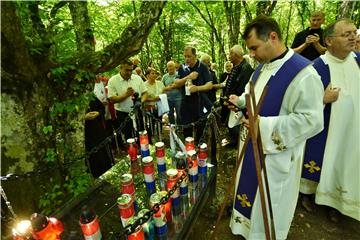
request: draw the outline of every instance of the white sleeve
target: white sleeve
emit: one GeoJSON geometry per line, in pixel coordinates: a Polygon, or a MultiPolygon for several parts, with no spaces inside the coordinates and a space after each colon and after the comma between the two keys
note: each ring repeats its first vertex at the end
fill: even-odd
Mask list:
{"type": "Polygon", "coordinates": [[[298,74],[289,86],[284,96],[279,116],[265,117],[260,117],[259,127],[262,140],[263,148],[265,154],[269,154],[278,153],[294,147],[320,132],[323,128],[323,98],[324,90],[320,78],[312,67],[311,68],[307,67],[298,74]]]}
{"type": "Polygon", "coordinates": [[[115,78],[113,77],[109,79],[108,86],[108,98],[110,98],[114,96],[118,96],[117,95],[116,89],[114,85],[115,78]]]}

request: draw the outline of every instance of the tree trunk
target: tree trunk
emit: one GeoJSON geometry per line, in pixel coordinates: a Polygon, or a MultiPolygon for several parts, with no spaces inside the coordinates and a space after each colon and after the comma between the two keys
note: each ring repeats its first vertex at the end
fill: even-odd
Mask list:
{"type": "Polygon", "coordinates": [[[90,20],[88,15],[87,2],[81,1],[69,1],[69,7],[76,36],[76,38],[78,53],[82,56],[86,54],[92,54],[95,50],[95,45],[94,36],[90,24],[90,20]]]}
{"type": "Polygon", "coordinates": [[[357,3],[356,1],[343,0],[341,4],[339,10],[340,14],[338,15],[338,19],[345,18],[351,18],[354,10],[357,3]]]}
{"type": "Polygon", "coordinates": [[[242,1],[243,6],[244,6],[246,17],[246,23],[252,22],[251,21],[252,19],[252,15],[250,10],[248,6],[246,1],[242,1]]]}
{"type": "Polygon", "coordinates": [[[238,40],[240,32],[240,26],[241,6],[241,2],[237,1],[238,2],[232,2],[224,1],[224,5],[227,22],[228,23],[229,47],[230,48],[235,45],[238,44],[238,40]]]}
{"type": "MultiPolygon", "coordinates": [[[[93,86],[93,80],[96,73],[102,72],[115,68],[122,60],[139,52],[147,38],[154,24],[158,21],[166,2],[161,1],[147,2],[142,2],[138,14],[124,29],[117,39],[101,51],[95,52],[92,30],[90,23],[86,2],[61,2],[54,4],[50,14],[50,23],[44,25],[39,15],[39,7],[40,1],[26,2],[1,1],[1,51],[2,99],[9,99],[5,104],[13,101],[11,120],[8,124],[6,138],[2,138],[2,164],[7,167],[2,168],[2,175],[15,172],[21,176],[21,172],[35,171],[51,167],[52,171],[41,177],[46,178],[40,184],[55,185],[49,181],[50,177],[60,181],[60,186],[70,174],[69,165],[63,165],[75,160],[84,160],[84,158],[75,159],[79,156],[84,157],[83,146],[79,140],[83,135],[81,125],[88,98],[83,94],[89,91],[89,85],[93,86]],[[57,36],[52,31],[52,20],[58,10],[65,6],[69,7],[76,39],[77,49],[65,60],[59,60],[57,55],[50,51],[54,40],[57,36]],[[52,126],[52,132],[44,133],[44,128],[52,126]],[[13,125],[18,128],[12,130],[13,125]],[[75,132],[78,128],[81,133],[75,132]],[[29,32],[34,35],[28,36],[29,32]],[[73,126],[74,122],[79,125],[73,126]]],[[[40,194],[44,190],[39,187],[37,172],[31,181],[33,189],[22,182],[8,182],[6,191],[14,189],[9,195],[10,199],[15,199],[20,185],[27,189],[22,189],[29,197],[36,192],[37,197],[31,198],[27,202],[37,201],[40,194]]],[[[19,201],[18,210],[25,206],[23,202],[19,201]]],[[[30,205],[26,205],[29,211],[35,211],[30,205]]],[[[64,192],[68,191],[64,188],[60,189],[64,192]]]]}
{"type": "Polygon", "coordinates": [[[173,33],[173,18],[171,13],[170,16],[166,16],[161,19],[160,20],[158,24],[159,31],[163,44],[163,48],[164,54],[161,55],[161,64],[160,69],[163,73],[163,69],[162,66],[166,66],[166,63],[172,59],[172,51],[171,53],[173,38],[172,39],[173,33]]]}
{"type": "Polygon", "coordinates": [[[218,42],[221,54],[224,58],[226,55],[226,51],[225,53],[224,45],[220,36],[216,28],[215,24],[205,2],[205,6],[207,14],[207,17],[202,13],[198,6],[191,1],[188,2],[196,9],[196,10],[200,15],[201,17],[214,32],[216,39],[218,42]]]}
{"type": "Polygon", "coordinates": [[[272,12],[276,5],[277,1],[258,1],[257,3],[256,16],[263,14],[267,16],[271,16],[272,12]]]}
{"type": "Polygon", "coordinates": [[[289,28],[291,20],[292,12],[293,3],[291,0],[290,4],[290,8],[287,22],[286,33],[285,45],[288,46],[289,29],[289,28]]]}

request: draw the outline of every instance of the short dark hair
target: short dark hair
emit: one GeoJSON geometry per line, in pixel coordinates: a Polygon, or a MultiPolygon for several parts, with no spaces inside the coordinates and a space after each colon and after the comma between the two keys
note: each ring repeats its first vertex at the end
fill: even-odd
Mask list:
{"type": "Polygon", "coordinates": [[[249,36],[250,32],[254,29],[258,38],[264,41],[268,41],[269,33],[272,32],[276,32],[278,36],[279,39],[282,40],[282,37],[279,25],[278,24],[273,18],[264,15],[260,15],[257,17],[252,21],[246,25],[245,30],[243,35],[243,39],[246,40],[249,36]]]}
{"type": "Polygon", "coordinates": [[[189,49],[191,50],[192,54],[196,56],[196,49],[195,48],[191,46],[187,46],[186,48],[185,46],[185,51],[189,49]]]}
{"type": "Polygon", "coordinates": [[[131,60],[129,59],[125,59],[121,61],[119,67],[120,68],[124,65],[134,66],[133,65],[133,64],[131,60]]]}

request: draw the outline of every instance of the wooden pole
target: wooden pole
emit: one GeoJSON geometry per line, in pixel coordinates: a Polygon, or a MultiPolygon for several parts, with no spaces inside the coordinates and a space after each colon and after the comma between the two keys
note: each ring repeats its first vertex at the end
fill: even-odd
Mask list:
{"type": "MultiPolygon", "coordinates": [[[[227,193],[230,193],[235,185],[235,180],[238,169],[244,156],[247,145],[250,139],[250,135],[248,132],[243,145],[243,146],[236,162],[236,166],[234,169],[231,180],[231,184],[229,184],[227,189],[227,193]]],[[[224,210],[231,194],[226,194],[219,212],[218,215],[216,222],[214,226],[214,230],[209,240],[213,240],[215,236],[217,231],[217,227],[221,219],[224,210]]],[[[265,87],[260,97],[259,102],[256,106],[255,109],[256,116],[257,116],[260,110],[267,92],[267,87],[265,87]]]]}
{"type": "MultiPolygon", "coordinates": [[[[263,150],[261,136],[260,132],[258,132],[257,141],[259,149],[260,157],[260,164],[262,164],[263,171],[264,175],[265,187],[268,204],[271,224],[271,238],[275,240],[276,240],[276,236],[274,219],[273,215],[271,199],[269,186],[267,174],[265,159],[265,156],[263,150]]],[[[257,115],[256,110],[256,101],[255,96],[254,85],[251,81],[250,86],[250,94],[252,98],[252,102],[254,109],[254,111],[257,115]]]]}
{"type": "Polygon", "coordinates": [[[260,196],[260,200],[263,217],[264,226],[265,230],[265,235],[267,240],[270,240],[270,234],[269,223],[267,213],[267,209],[265,199],[264,187],[263,185],[262,176],[261,172],[262,172],[258,146],[257,137],[258,131],[259,131],[257,123],[257,119],[258,115],[255,113],[253,113],[252,105],[251,102],[251,98],[249,94],[246,94],[246,102],[249,120],[249,130],[253,147],[253,150],[255,161],[256,172],[258,181],[258,187],[260,196]]]}

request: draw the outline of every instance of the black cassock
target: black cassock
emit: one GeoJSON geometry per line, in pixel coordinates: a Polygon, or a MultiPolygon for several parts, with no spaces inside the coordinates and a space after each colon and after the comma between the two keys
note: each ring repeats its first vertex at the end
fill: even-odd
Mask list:
{"type": "MultiPolygon", "coordinates": [[[[105,108],[101,102],[95,97],[89,104],[88,112],[93,111],[99,111],[99,116],[92,120],[85,120],[85,144],[86,152],[88,152],[96,146],[100,144],[104,139],[111,135],[111,129],[107,128],[104,115],[105,115],[105,108]]],[[[96,178],[100,176],[109,169],[111,168],[114,163],[114,161],[111,149],[111,142],[97,150],[98,151],[91,154],[86,162],[91,174],[96,178]]]]}

